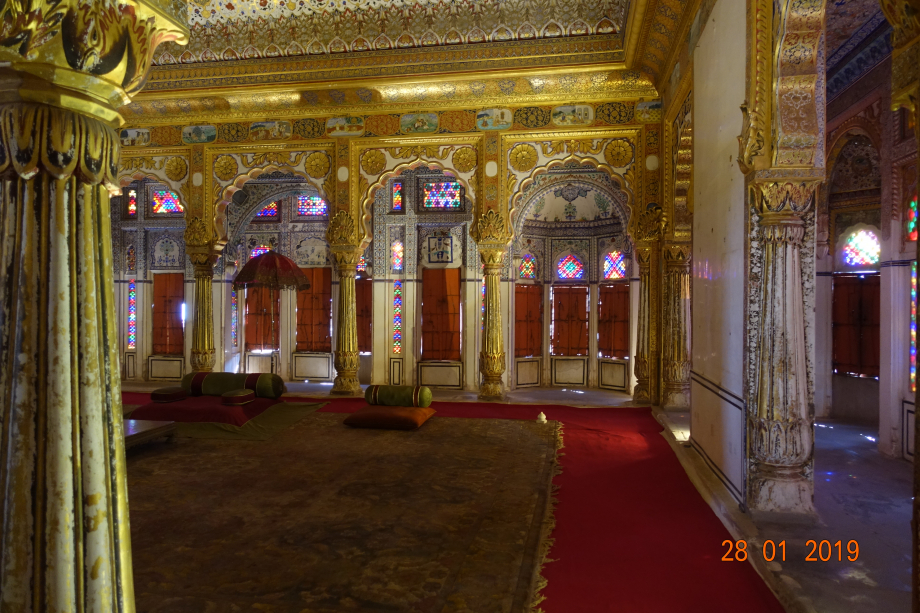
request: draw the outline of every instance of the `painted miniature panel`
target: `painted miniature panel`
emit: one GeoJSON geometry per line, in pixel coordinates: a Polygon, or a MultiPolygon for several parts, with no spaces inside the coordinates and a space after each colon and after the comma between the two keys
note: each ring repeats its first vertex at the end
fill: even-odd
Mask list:
{"type": "Polygon", "coordinates": [[[215,141],[217,136],[217,131],[214,125],[198,125],[194,126],[187,126],[182,129],[182,139],[185,144],[206,144],[215,141]]]}
{"type": "Polygon", "coordinates": [[[156,269],[177,268],[182,264],[181,259],[181,250],[177,241],[171,238],[161,238],[155,245],[153,251],[153,259],[152,268],[156,269]]]}
{"type": "Polygon", "coordinates": [[[361,136],[364,132],[364,117],[335,117],[327,119],[326,126],[326,132],[327,136],[336,137],[344,137],[361,136]]]}
{"type": "Polygon", "coordinates": [[[449,264],[453,262],[453,239],[449,236],[428,237],[428,262],[434,264],[449,264]]]}
{"type": "Polygon", "coordinates": [[[509,109],[484,109],[477,113],[476,125],[479,130],[504,130],[510,128],[513,122],[513,112],[509,109]]]}
{"type": "Polygon", "coordinates": [[[291,124],[287,121],[263,121],[261,122],[253,122],[250,126],[250,140],[281,140],[291,138],[291,124]]]}
{"type": "Polygon", "coordinates": [[[121,146],[145,146],[150,144],[150,131],[147,129],[123,129],[120,133],[121,146]]]}
{"type": "Polygon", "coordinates": [[[594,111],[592,107],[587,105],[567,105],[554,108],[552,112],[552,119],[554,124],[558,126],[579,126],[588,125],[592,123],[594,119],[594,111]]]}
{"type": "Polygon", "coordinates": [[[653,100],[651,101],[644,101],[636,103],[635,112],[635,120],[642,123],[657,123],[661,121],[662,113],[662,104],[660,100],[653,100]]]}
{"type": "Polygon", "coordinates": [[[438,128],[438,116],[434,113],[417,113],[415,114],[406,114],[401,116],[400,123],[401,130],[404,134],[425,133],[435,132],[438,128]]]}

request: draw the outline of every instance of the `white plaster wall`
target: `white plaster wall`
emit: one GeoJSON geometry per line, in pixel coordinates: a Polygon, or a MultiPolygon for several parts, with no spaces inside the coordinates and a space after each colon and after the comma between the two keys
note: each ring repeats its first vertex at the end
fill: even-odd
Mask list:
{"type": "Polygon", "coordinates": [[[735,162],[741,125],[740,106],[745,99],[746,39],[746,3],[735,0],[721,0],[716,3],[694,53],[694,132],[695,136],[694,193],[692,309],[692,359],[694,378],[691,400],[691,437],[695,445],[738,493],[743,492],[744,434],[744,414],[737,401],[743,396],[743,381],[746,281],[745,277],[746,221],[744,178],[735,162]]]}

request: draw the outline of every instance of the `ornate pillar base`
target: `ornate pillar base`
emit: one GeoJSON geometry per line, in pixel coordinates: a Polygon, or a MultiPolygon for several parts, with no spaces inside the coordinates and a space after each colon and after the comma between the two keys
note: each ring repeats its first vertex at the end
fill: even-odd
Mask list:
{"type": "Polygon", "coordinates": [[[359,354],[355,352],[336,351],[334,355],[334,363],[337,373],[330,394],[334,395],[355,396],[360,396],[362,392],[357,376],[359,361],[359,354]]]}
{"type": "Polygon", "coordinates": [[[480,361],[482,377],[478,399],[483,400],[494,401],[499,400],[503,400],[505,397],[502,380],[502,375],[504,371],[505,357],[505,353],[503,352],[496,356],[490,356],[484,352],[480,352],[480,361]]]}
{"type": "Polygon", "coordinates": [[[662,408],[666,410],[679,411],[690,409],[690,385],[682,383],[666,383],[663,391],[662,408]]]}
{"type": "Polygon", "coordinates": [[[751,476],[749,506],[758,513],[775,513],[805,515],[816,515],[813,500],[814,488],[812,479],[805,474],[802,467],[788,467],[754,463],[751,476]]]}
{"type": "Polygon", "coordinates": [[[215,349],[211,349],[206,351],[197,351],[193,349],[190,354],[190,364],[193,371],[211,372],[214,368],[216,361],[215,349]]]}

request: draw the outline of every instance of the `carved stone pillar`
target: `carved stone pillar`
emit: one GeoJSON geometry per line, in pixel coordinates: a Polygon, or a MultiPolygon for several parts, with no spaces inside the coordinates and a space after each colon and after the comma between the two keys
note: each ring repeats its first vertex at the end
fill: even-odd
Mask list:
{"type": "Polygon", "coordinates": [[[482,337],[482,348],[480,354],[480,372],[482,376],[479,398],[486,400],[503,399],[502,376],[506,369],[503,341],[504,332],[502,323],[500,289],[501,271],[505,252],[505,248],[480,248],[480,256],[484,268],[485,286],[485,307],[482,337]]]}
{"type": "MultiPolygon", "coordinates": [[[[757,344],[755,352],[756,382],[751,394],[752,405],[749,409],[749,439],[751,463],[750,507],[755,510],[769,512],[813,513],[813,482],[811,474],[814,436],[813,423],[813,406],[810,401],[805,332],[805,314],[801,254],[805,230],[802,217],[814,203],[816,182],[758,184],[760,217],[757,228],[760,249],[759,317],[755,319],[757,344]]],[[[752,268],[756,269],[758,262],[752,261],[752,268]]]]}
{"type": "Polygon", "coordinates": [[[339,292],[336,325],[336,346],[334,354],[334,365],[337,373],[330,394],[341,395],[360,395],[361,391],[357,376],[359,365],[359,355],[357,335],[357,315],[355,282],[360,251],[341,251],[335,250],[333,254],[339,279],[339,292]]]}
{"type": "Polygon", "coordinates": [[[660,360],[659,337],[660,281],[660,239],[666,226],[666,218],[662,209],[656,207],[636,215],[630,224],[632,238],[637,241],[636,256],[639,265],[640,291],[637,328],[637,346],[634,366],[637,383],[633,395],[634,401],[655,405],[659,404],[659,364],[660,360]]]}
{"type": "Polygon", "coordinates": [[[126,104],[143,83],[151,54],[160,41],[187,37],[186,16],[169,15],[171,7],[97,0],[6,4],[0,46],[0,270],[0,354],[0,474],[0,612],[84,611],[132,612],[134,603],[121,407],[118,322],[115,311],[110,196],[117,193],[119,106],[126,104]]]}
{"type": "Polygon", "coordinates": [[[687,244],[672,244],[664,247],[664,299],[662,345],[662,371],[663,378],[662,405],[665,409],[684,410],[690,408],[690,280],[691,245],[687,244]]]}
{"type": "Polygon", "coordinates": [[[217,257],[211,253],[211,234],[200,217],[194,217],[187,225],[185,233],[186,249],[194,268],[195,290],[195,307],[192,326],[191,370],[209,372],[213,370],[215,363],[214,329],[212,284],[213,278],[213,265],[217,257]]]}

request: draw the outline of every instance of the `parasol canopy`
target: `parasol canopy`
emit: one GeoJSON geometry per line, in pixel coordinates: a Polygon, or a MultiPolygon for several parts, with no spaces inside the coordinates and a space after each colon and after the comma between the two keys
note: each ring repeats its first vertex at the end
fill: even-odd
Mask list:
{"type": "Polygon", "coordinates": [[[290,288],[298,290],[310,288],[310,282],[295,262],[284,256],[270,250],[249,260],[236,276],[232,285],[236,289],[247,287],[263,287],[275,290],[290,288]]]}

